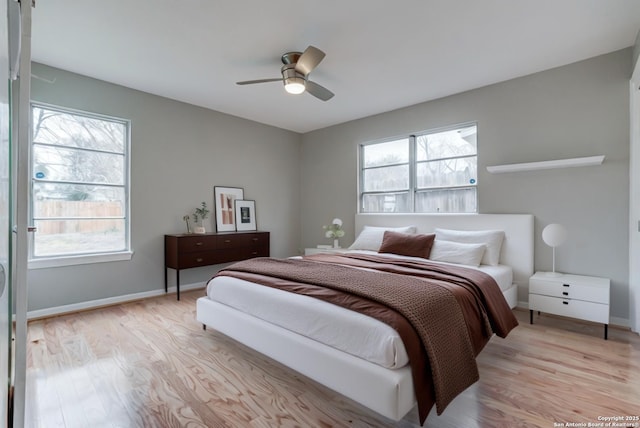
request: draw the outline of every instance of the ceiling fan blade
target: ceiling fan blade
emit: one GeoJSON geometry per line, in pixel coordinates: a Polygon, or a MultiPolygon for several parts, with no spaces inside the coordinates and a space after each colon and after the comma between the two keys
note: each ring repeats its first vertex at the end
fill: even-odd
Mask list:
{"type": "Polygon", "coordinates": [[[310,45],[303,53],[298,60],[295,67],[295,71],[305,76],[309,74],[323,59],[325,57],[325,53],[315,47],[310,45]]]}
{"type": "Polygon", "coordinates": [[[335,95],[330,91],[317,83],[310,81],[306,81],[306,91],[310,94],[323,101],[327,101],[335,95]]]}
{"type": "Polygon", "coordinates": [[[280,78],[272,78],[268,79],[260,79],[256,80],[244,81],[236,82],[237,85],[244,85],[261,83],[272,82],[281,81],[284,79],[280,78]]]}

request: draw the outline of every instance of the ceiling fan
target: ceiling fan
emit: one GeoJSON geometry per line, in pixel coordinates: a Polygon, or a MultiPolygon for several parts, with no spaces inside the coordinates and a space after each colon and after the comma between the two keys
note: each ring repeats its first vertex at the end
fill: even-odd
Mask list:
{"type": "Polygon", "coordinates": [[[335,95],[332,92],[320,85],[308,79],[309,74],[315,69],[325,56],[325,53],[313,46],[309,46],[303,53],[299,52],[288,52],[282,55],[281,60],[284,65],[281,68],[282,77],[236,82],[239,85],[244,85],[271,82],[282,81],[287,92],[294,94],[300,94],[306,91],[310,94],[323,101],[327,101],[335,95]]]}

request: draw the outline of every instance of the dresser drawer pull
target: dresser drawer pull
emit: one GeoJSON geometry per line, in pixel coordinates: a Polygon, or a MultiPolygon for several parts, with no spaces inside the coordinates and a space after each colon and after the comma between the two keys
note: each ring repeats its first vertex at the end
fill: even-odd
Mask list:
{"type": "Polygon", "coordinates": [[[570,294],[568,292],[564,292],[562,293],[564,296],[568,296],[570,294]]]}
{"type": "Polygon", "coordinates": [[[196,262],[202,262],[203,260],[203,258],[198,258],[197,257],[196,262]]]}
{"type": "Polygon", "coordinates": [[[258,255],[258,253],[259,252],[256,251],[252,252],[252,255],[258,255]]]}
{"type": "Polygon", "coordinates": [[[570,303],[568,301],[564,301],[562,302],[564,305],[568,305],[570,303]]]}
{"type": "Polygon", "coordinates": [[[252,238],[253,241],[256,242],[260,239],[258,238],[252,238]]]}
{"type": "Polygon", "coordinates": [[[203,244],[203,242],[198,242],[194,245],[198,246],[202,246],[203,244]]]}
{"type": "Polygon", "coordinates": [[[567,284],[563,283],[563,287],[570,287],[570,284],[567,284]]]}
{"type": "Polygon", "coordinates": [[[229,239],[224,240],[225,243],[229,243],[233,242],[229,239]]]}

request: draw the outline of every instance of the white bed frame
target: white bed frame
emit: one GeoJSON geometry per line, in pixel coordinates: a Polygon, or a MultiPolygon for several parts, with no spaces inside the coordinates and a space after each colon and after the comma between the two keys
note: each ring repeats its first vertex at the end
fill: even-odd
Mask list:
{"type": "MultiPolygon", "coordinates": [[[[197,320],[314,380],[396,422],[402,418],[416,405],[409,365],[395,370],[384,368],[267,322],[224,305],[203,297],[197,300],[197,320]]],[[[364,225],[379,226],[417,226],[419,233],[429,233],[436,227],[463,230],[478,230],[497,229],[506,231],[501,254],[501,263],[512,266],[514,273],[514,286],[504,294],[512,307],[517,299],[517,284],[525,284],[533,273],[534,233],[533,215],[505,214],[357,214],[355,220],[357,233],[364,225]]]]}

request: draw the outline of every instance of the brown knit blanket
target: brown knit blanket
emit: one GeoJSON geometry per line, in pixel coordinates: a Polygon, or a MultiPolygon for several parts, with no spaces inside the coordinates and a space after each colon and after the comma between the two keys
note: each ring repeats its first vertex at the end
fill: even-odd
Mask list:
{"type": "MultiPolygon", "coordinates": [[[[422,363],[422,370],[430,370],[430,388],[435,394],[435,401],[438,414],[461,392],[479,379],[475,358],[495,330],[503,338],[517,323],[494,280],[484,273],[470,269],[444,266],[432,263],[409,262],[376,256],[354,254],[350,255],[319,255],[306,257],[302,260],[286,259],[258,258],[240,262],[220,271],[218,275],[232,276],[271,286],[279,287],[279,283],[307,284],[324,287],[384,305],[402,315],[415,330],[428,359],[422,362],[411,360],[412,372],[422,363]]],[[[421,424],[425,419],[433,403],[428,390],[423,401],[419,393],[414,372],[414,384],[416,388],[421,424]]],[[[300,287],[294,288],[287,291],[302,292],[300,287]]]]}

